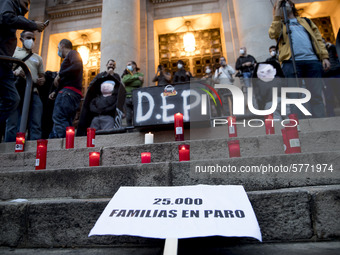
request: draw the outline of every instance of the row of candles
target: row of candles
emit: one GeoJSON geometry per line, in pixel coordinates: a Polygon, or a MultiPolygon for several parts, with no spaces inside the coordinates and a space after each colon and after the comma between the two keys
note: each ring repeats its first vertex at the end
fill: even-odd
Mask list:
{"type": "MultiPolygon", "coordinates": [[[[296,114],[292,114],[288,116],[291,120],[291,126],[287,126],[281,130],[283,139],[285,152],[286,154],[297,153],[301,153],[301,150],[298,132],[299,130],[299,122],[296,114]]],[[[47,148],[48,140],[41,139],[37,141],[36,165],[36,170],[46,169],[46,162],[47,148]]],[[[183,114],[178,113],[174,115],[175,141],[184,141],[184,135],[183,114]]],[[[228,141],[229,158],[241,157],[240,148],[240,144],[239,140],[228,141]]],[[[67,127],[66,130],[65,149],[70,149],[74,148],[75,131],[74,127],[67,127]]],[[[178,146],[179,161],[190,161],[190,145],[186,144],[183,144],[178,146]]],[[[236,116],[228,116],[228,133],[230,138],[237,137],[236,116]]],[[[24,152],[25,137],[25,133],[17,133],[16,141],[15,152],[24,152]]],[[[100,166],[100,152],[89,152],[89,166],[100,166]]],[[[87,128],[87,147],[95,147],[95,134],[96,130],[93,128],[87,128]]],[[[268,115],[265,120],[266,134],[275,134],[275,131],[273,123],[273,115],[268,115]]],[[[151,163],[151,152],[141,152],[141,163],[151,163]]],[[[153,144],[155,135],[150,132],[145,135],[145,144],[153,144]]]]}
{"type": "MultiPolygon", "coordinates": [[[[184,141],[184,128],[183,115],[182,113],[178,113],[174,115],[174,123],[175,137],[175,141],[184,141]]],[[[186,144],[181,144],[183,145],[178,145],[178,149],[179,161],[190,161],[190,145],[186,144]]],[[[151,153],[149,152],[142,152],[141,155],[141,163],[151,163],[151,153]]],[[[145,144],[153,144],[154,139],[154,135],[150,132],[146,134],[145,135],[145,144]]]]}
{"type": "MultiPolygon", "coordinates": [[[[43,139],[39,139],[37,142],[37,149],[36,156],[35,169],[38,170],[46,169],[46,165],[47,151],[48,140],[43,139]]],[[[75,132],[75,127],[66,127],[65,149],[70,149],[74,148],[75,132]]],[[[190,145],[178,145],[179,155],[179,161],[190,161],[190,145]]],[[[23,152],[25,143],[25,133],[18,132],[16,137],[16,141],[15,152],[23,152]]],[[[100,152],[89,152],[89,166],[100,166],[100,152]]],[[[95,147],[95,134],[96,130],[93,128],[87,128],[87,147],[95,147]]],[[[151,152],[141,152],[141,163],[151,163],[151,152]]],[[[145,144],[153,144],[154,138],[154,134],[150,133],[145,134],[145,144]]]]}
{"type": "MultiPolygon", "coordinates": [[[[75,128],[72,126],[66,128],[66,130],[65,149],[70,149],[74,148],[75,128]]],[[[19,131],[16,135],[16,141],[15,152],[22,152],[24,151],[25,139],[25,135],[27,134],[20,132],[19,131]]],[[[87,131],[87,147],[95,147],[95,134],[96,130],[93,128],[88,128],[87,131]]],[[[47,140],[41,139],[37,141],[39,141],[43,144],[45,144],[41,141],[46,141],[46,145],[47,144],[47,140]]]]}
{"type": "MultiPolygon", "coordinates": [[[[291,114],[288,116],[290,121],[288,126],[287,124],[281,131],[284,145],[284,151],[286,154],[301,153],[301,147],[298,133],[300,130],[299,122],[297,114],[291,114]]],[[[239,140],[235,140],[228,142],[228,144],[230,157],[240,157],[240,151],[239,140]]],[[[229,137],[234,138],[232,137],[237,137],[236,116],[229,116],[227,120],[228,120],[228,129],[229,137]]],[[[265,121],[265,126],[266,134],[269,135],[275,134],[274,122],[273,118],[273,114],[271,114],[266,116],[265,121]]]]}
{"type": "MultiPolygon", "coordinates": [[[[36,154],[35,169],[38,170],[46,169],[46,165],[47,151],[48,140],[43,139],[39,139],[37,142],[37,149],[36,154]]],[[[74,127],[67,127],[66,130],[65,149],[70,149],[74,148],[75,131],[74,127]]],[[[25,143],[25,133],[18,132],[16,136],[16,141],[15,152],[23,152],[25,143]]],[[[87,147],[95,147],[95,128],[87,128],[87,147]]],[[[100,152],[89,152],[89,166],[99,166],[100,162],[100,152]]]]}

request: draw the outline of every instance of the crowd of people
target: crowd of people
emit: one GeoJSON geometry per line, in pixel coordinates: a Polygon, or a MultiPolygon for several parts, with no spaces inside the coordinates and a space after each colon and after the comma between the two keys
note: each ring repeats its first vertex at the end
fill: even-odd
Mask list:
{"type": "MultiPolygon", "coordinates": [[[[340,65],[335,46],[323,40],[317,26],[309,19],[300,17],[294,3],[290,0],[284,1],[288,16],[291,32],[292,46],[289,40],[286,27],[283,23],[282,0],[276,0],[273,11],[273,20],[269,30],[269,37],[276,40],[277,44],[269,47],[269,57],[264,62],[258,62],[252,55],[248,54],[246,46],[240,48],[239,55],[234,68],[228,64],[225,57],[220,57],[218,66],[208,65],[204,67],[204,74],[200,79],[213,83],[234,84],[236,77],[240,78],[244,86],[246,93],[248,87],[253,87],[255,100],[259,109],[270,109],[273,87],[294,87],[298,85],[288,78],[301,78],[304,82],[300,85],[305,87],[311,92],[310,109],[313,117],[334,116],[335,95],[340,102],[339,80],[340,76],[340,65]],[[297,73],[294,70],[293,56],[295,60],[297,73]],[[326,77],[322,83],[319,78],[326,77]]],[[[64,138],[66,127],[72,125],[82,98],[83,63],[80,54],[73,47],[72,42],[66,39],[61,40],[58,45],[58,55],[63,61],[58,72],[53,73],[49,72],[44,73],[43,61],[40,56],[32,52],[35,40],[34,31],[42,32],[47,24],[41,22],[28,20],[24,16],[28,11],[30,0],[3,0],[0,4],[1,21],[0,46],[0,55],[7,56],[12,56],[25,62],[32,74],[33,86],[29,115],[28,132],[28,140],[36,140],[42,138],[64,138]],[[48,99],[53,102],[53,109],[50,113],[53,124],[47,132],[43,129],[42,116],[44,115],[46,99],[42,99],[48,90],[48,99]],[[17,47],[16,29],[25,30],[19,35],[23,46],[17,47]]],[[[93,127],[99,130],[110,130],[122,127],[122,120],[125,116],[127,126],[133,126],[133,108],[132,91],[143,86],[144,80],[144,75],[135,61],[129,61],[121,76],[115,72],[116,64],[115,60],[109,59],[106,65],[107,70],[97,75],[91,82],[84,99],[78,125],[77,135],[86,135],[86,127],[93,127]]],[[[26,81],[25,74],[21,67],[0,61],[0,122],[5,141],[10,142],[14,141],[19,128],[23,98],[26,81]]],[[[158,86],[175,85],[189,83],[193,76],[186,66],[184,60],[178,60],[176,73],[172,74],[162,65],[158,66],[157,71],[153,80],[158,86]]],[[[219,110],[218,115],[223,116],[231,115],[231,99],[226,89],[220,89],[218,92],[227,107],[219,110]]],[[[299,110],[293,106],[287,112],[300,114],[299,110]]],[[[298,98],[298,94],[291,94],[290,98],[298,98]]],[[[280,112],[276,110],[275,115],[280,116],[280,112]]]]}

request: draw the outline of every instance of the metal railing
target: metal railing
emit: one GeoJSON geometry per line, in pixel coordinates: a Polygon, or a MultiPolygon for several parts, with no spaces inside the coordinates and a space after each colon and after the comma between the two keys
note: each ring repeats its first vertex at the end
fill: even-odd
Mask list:
{"type": "Polygon", "coordinates": [[[26,78],[26,83],[25,94],[23,103],[21,120],[20,125],[19,132],[23,132],[24,133],[26,132],[28,117],[29,112],[30,104],[32,89],[32,78],[31,73],[27,66],[24,62],[19,59],[11,57],[0,55],[0,62],[5,63],[14,63],[20,66],[23,70],[25,74],[26,78]]]}

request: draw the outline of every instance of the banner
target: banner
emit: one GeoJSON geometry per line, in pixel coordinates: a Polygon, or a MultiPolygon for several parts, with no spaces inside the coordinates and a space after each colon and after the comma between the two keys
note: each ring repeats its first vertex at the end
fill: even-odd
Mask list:
{"type": "Polygon", "coordinates": [[[205,91],[200,88],[205,88],[204,84],[197,84],[194,89],[192,85],[188,84],[184,84],[172,86],[172,85],[157,87],[146,87],[133,90],[134,120],[134,126],[137,127],[174,124],[174,114],[179,112],[183,114],[183,118],[184,122],[195,121],[210,121],[210,115],[200,115],[202,106],[201,107],[202,94],[205,95],[205,91]],[[198,116],[198,119],[193,117],[198,116]]]}
{"type": "Polygon", "coordinates": [[[243,186],[236,185],[220,186],[200,185],[196,186],[168,187],[121,187],[114,196],[109,203],[88,236],[99,235],[128,235],[152,238],[186,238],[212,236],[241,237],[252,237],[262,241],[260,229],[254,212],[243,186]]]}

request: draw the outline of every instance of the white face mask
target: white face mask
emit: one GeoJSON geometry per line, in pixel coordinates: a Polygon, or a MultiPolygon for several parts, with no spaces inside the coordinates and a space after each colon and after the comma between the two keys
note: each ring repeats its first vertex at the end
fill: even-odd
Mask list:
{"type": "Polygon", "coordinates": [[[210,69],[206,69],[205,72],[206,74],[210,74],[211,72],[211,70],[210,69]]]}
{"type": "Polygon", "coordinates": [[[127,65],[127,69],[130,71],[133,71],[133,67],[130,65],[128,67],[127,65]]]}
{"type": "Polygon", "coordinates": [[[242,56],[245,52],[243,49],[240,49],[240,53],[242,56]]]}
{"type": "Polygon", "coordinates": [[[276,56],[276,51],[271,51],[270,54],[273,58],[274,57],[276,56]]]}
{"type": "Polygon", "coordinates": [[[180,69],[184,66],[181,64],[179,64],[177,65],[178,69],[180,69]]]}
{"type": "Polygon", "coordinates": [[[34,43],[33,39],[28,39],[30,40],[24,40],[23,44],[25,48],[30,50],[34,47],[34,43]]]}

